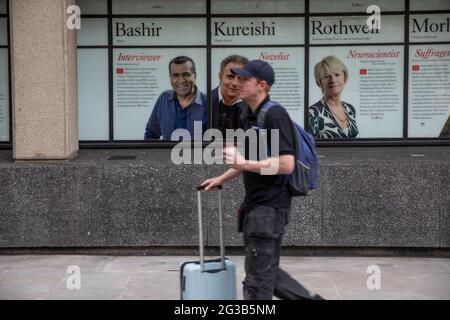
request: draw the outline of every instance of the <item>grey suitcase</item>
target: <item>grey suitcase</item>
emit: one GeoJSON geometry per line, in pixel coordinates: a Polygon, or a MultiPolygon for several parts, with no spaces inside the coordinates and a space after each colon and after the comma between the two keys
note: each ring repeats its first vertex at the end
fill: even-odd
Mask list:
{"type": "Polygon", "coordinates": [[[219,217],[220,255],[220,259],[204,261],[203,231],[202,220],[201,193],[203,188],[197,187],[198,199],[199,240],[200,261],[182,262],[180,269],[180,284],[181,300],[236,300],[236,265],[230,260],[225,258],[223,235],[223,225],[221,193],[221,186],[218,187],[219,217]]]}

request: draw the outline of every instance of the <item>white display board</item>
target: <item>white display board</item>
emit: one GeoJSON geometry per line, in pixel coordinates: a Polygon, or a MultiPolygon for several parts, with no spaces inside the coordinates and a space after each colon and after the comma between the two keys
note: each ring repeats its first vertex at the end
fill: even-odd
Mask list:
{"type": "Polygon", "coordinates": [[[197,78],[196,82],[197,86],[202,92],[206,93],[206,75],[207,69],[206,62],[206,49],[185,48],[149,49],[124,49],[114,49],[114,52],[114,128],[114,140],[143,140],[147,122],[153,110],[154,104],[161,93],[172,88],[170,83],[169,74],[169,62],[177,56],[183,55],[192,58],[196,66],[197,78]]]}
{"type": "Polygon", "coordinates": [[[214,14],[266,14],[305,13],[305,0],[249,0],[245,1],[239,0],[211,0],[211,12],[214,14]]]}
{"type": "Polygon", "coordinates": [[[304,35],[305,31],[304,22],[304,18],[298,17],[268,18],[258,18],[254,17],[238,18],[225,18],[211,18],[211,41],[212,45],[272,45],[278,44],[282,45],[295,44],[304,44],[304,35]]]}
{"type": "Polygon", "coordinates": [[[77,1],[77,5],[80,7],[82,16],[83,15],[88,14],[102,14],[106,15],[108,13],[107,0],[75,0],[77,1]]]}
{"type": "Polygon", "coordinates": [[[9,130],[10,126],[9,115],[9,80],[8,72],[9,74],[8,63],[8,49],[4,48],[0,48],[0,141],[9,141],[10,139],[9,130]]]}
{"type": "Polygon", "coordinates": [[[108,69],[108,49],[77,49],[78,61],[78,113],[79,135],[79,140],[109,140],[109,100],[108,69]]]}
{"type": "Polygon", "coordinates": [[[113,14],[184,14],[206,14],[206,0],[188,0],[190,1],[182,0],[112,0],[112,10],[113,14]]]}
{"type": "Polygon", "coordinates": [[[420,11],[439,10],[450,10],[450,1],[446,0],[410,0],[410,10],[413,11],[420,11]]]}
{"type": "Polygon", "coordinates": [[[394,0],[396,1],[388,0],[310,0],[310,13],[339,13],[354,12],[365,13],[368,7],[372,5],[376,5],[380,7],[381,13],[389,11],[404,11],[404,0],[394,0]]]}
{"type": "Polygon", "coordinates": [[[278,47],[276,48],[218,48],[212,49],[212,63],[211,67],[212,81],[212,88],[218,87],[219,83],[218,74],[220,70],[220,64],[223,59],[232,54],[238,54],[247,57],[249,60],[258,59],[266,61],[271,64],[275,72],[275,83],[271,89],[270,93],[271,99],[280,102],[288,111],[293,120],[303,127],[304,122],[304,69],[305,59],[304,48],[298,47],[278,47]]]}
{"type": "Polygon", "coordinates": [[[107,19],[99,18],[83,18],[82,20],[81,29],[77,31],[77,45],[81,46],[98,45],[108,45],[108,24],[107,19]]]}
{"type": "Polygon", "coordinates": [[[409,28],[410,32],[410,42],[450,42],[450,13],[447,14],[431,14],[411,15],[409,28]]]}
{"type": "Polygon", "coordinates": [[[113,41],[113,45],[130,46],[144,45],[149,46],[184,45],[206,45],[206,19],[201,18],[118,18],[113,20],[112,25],[113,41]]]}
{"type": "Polygon", "coordinates": [[[310,17],[310,44],[316,44],[367,43],[379,42],[380,43],[396,43],[404,41],[404,15],[383,15],[380,29],[370,29],[367,23],[367,17],[363,16],[319,17],[314,16],[310,17]]]}
{"type": "Polygon", "coordinates": [[[403,61],[404,57],[403,46],[349,46],[347,47],[326,47],[310,48],[309,83],[309,104],[312,105],[323,98],[321,90],[317,85],[314,74],[314,66],[326,56],[333,55],[340,59],[348,69],[348,80],[342,95],[341,100],[352,105],[356,111],[356,122],[359,132],[358,138],[398,138],[403,136],[403,61]]]}
{"type": "Polygon", "coordinates": [[[409,75],[408,128],[408,137],[449,137],[445,130],[444,126],[448,123],[450,115],[450,44],[448,45],[416,45],[410,46],[409,59],[409,75]]]}

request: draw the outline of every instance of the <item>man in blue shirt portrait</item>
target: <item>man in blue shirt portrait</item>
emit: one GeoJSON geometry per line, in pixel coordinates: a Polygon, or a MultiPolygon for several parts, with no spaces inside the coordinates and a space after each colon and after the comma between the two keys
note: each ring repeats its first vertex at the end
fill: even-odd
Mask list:
{"type": "Polygon", "coordinates": [[[184,129],[188,130],[192,139],[194,139],[194,121],[202,121],[202,133],[206,130],[207,122],[207,96],[199,90],[195,84],[196,78],[196,72],[194,60],[186,56],[178,56],[171,60],[169,64],[169,74],[171,85],[173,90],[164,91],[157,99],[150,117],[147,123],[145,134],[145,140],[157,139],[170,140],[173,131],[177,129],[184,129]]]}

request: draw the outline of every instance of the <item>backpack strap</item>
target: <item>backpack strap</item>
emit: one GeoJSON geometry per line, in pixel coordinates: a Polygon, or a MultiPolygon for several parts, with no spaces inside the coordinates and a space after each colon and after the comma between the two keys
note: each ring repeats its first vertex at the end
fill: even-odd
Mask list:
{"type": "Polygon", "coordinates": [[[261,129],[266,127],[265,124],[265,120],[267,112],[273,107],[277,106],[281,106],[280,105],[278,102],[272,101],[268,101],[262,106],[260,112],[258,113],[257,120],[257,127],[261,129]]]}
{"type": "MultiPolygon", "coordinates": [[[[266,123],[265,121],[267,113],[271,108],[277,106],[282,106],[277,102],[273,101],[269,101],[264,104],[261,108],[258,114],[257,119],[257,128],[259,131],[260,136],[261,134],[261,138],[266,139],[265,135],[267,134],[266,127],[266,123]],[[265,130],[260,130],[260,129],[264,129],[265,130]]],[[[269,157],[271,156],[271,152],[270,147],[269,145],[265,145],[266,152],[266,156],[269,157]]],[[[262,140],[265,141],[267,140],[262,140]]]]}
{"type": "MultiPolygon", "coordinates": [[[[278,102],[274,101],[267,101],[262,107],[257,117],[257,125],[259,129],[265,128],[266,127],[265,122],[266,115],[269,110],[273,107],[277,106],[281,106],[278,102]]],[[[295,128],[296,124],[292,122],[292,124],[294,132],[294,146],[295,150],[299,150],[300,148],[300,141],[297,141],[297,135],[296,131],[297,129],[295,128]]],[[[295,158],[297,159],[297,151],[295,154],[295,158]]],[[[268,150],[267,154],[270,154],[270,150],[268,150]]]]}

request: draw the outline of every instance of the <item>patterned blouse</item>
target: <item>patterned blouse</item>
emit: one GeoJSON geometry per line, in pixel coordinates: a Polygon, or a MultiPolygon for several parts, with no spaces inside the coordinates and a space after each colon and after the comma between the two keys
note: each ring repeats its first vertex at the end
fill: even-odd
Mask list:
{"type": "Polygon", "coordinates": [[[348,121],[348,127],[343,129],[338,124],[328,106],[320,101],[309,107],[308,130],[315,138],[355,138],[358,136],[359,132],[357,128],[355,117],[356,117],[356,112],[354,107],[348,103],[342,102],[346,112],[348,121]]]}

